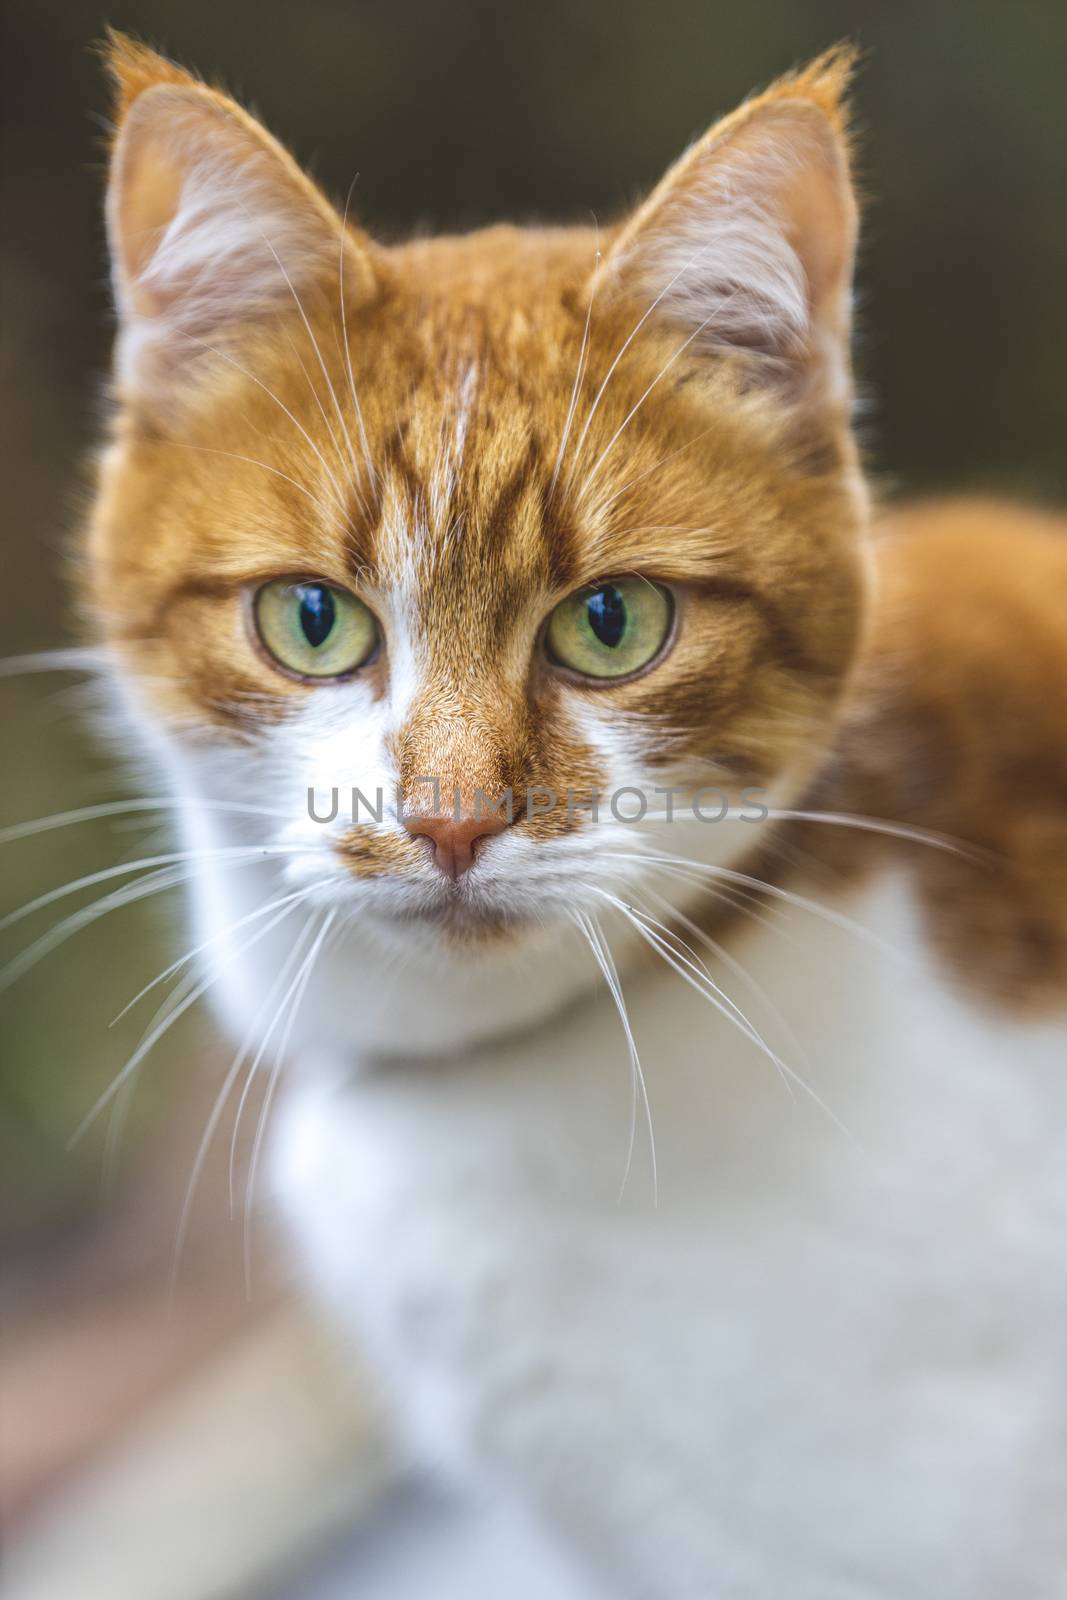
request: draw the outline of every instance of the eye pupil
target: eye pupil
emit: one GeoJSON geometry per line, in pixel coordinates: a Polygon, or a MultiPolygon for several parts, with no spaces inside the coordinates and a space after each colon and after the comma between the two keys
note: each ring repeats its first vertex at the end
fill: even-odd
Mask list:
{"type": "Polygon", "coordinates": [[[590,595],[586,603],[588,622],[595,636],[606,647],[613,648],[618,646],[626,632],[627,610],[625,601],[619,590],[611,585],[605,585],[590,595]]]}
{"type": "Polygon", "coordinates": [[[298,591],[300,601],[299,616],[300,626],[307,641],[314,649],[324,644],[332,632],[336,618],[336,606],[330,590],[325,585],[304,585],[298,591]]]}

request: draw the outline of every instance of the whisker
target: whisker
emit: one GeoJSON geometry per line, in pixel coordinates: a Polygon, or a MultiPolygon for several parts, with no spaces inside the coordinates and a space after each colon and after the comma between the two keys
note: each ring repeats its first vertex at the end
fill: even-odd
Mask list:
{"type": "Polygon", "coordinates": [[[568,913],[570,919],[586,939],[608,988],[620,1017],[629,1053],[631,1085],[631,1107],[626,1159],[617,1199],[622,1200],[629,1179],[635,1147],[638,1097],[638,1068],[637,1051],[625,1006],[620,1011],[621,985],[617,989],[613,982],[607,959],[601,947],[602,939],[595,938],[592,918],[572,908],[568,913]]]}
{"type": "Polygon", "coordinates": [[[735,956],[665,897],[646,884],[642,889],[642,894],[657,903],[664,912],[675,920],[703,945],[715,959],[742,982],[765,1008],[780,1029],[799,1059],[805,1060],[806,1053],[795,1033],[770,995],[735,956]]]}
{"type": "MultiPolygon", "coordinates": [[[[101,1160],[100,1190],[102,1198],[107,1196],[113,1189],[117,1171],[120,1141],[129,1115],[139,1079],[139,1068],[137,1073],[132,1074],[116,1096],[110,1108],[104,1148],[101,1160]]],[[[143,1042],[154,1027],[172,1012],[191,990],[197,980],[195,972],[186,975],[156,1009],[141,1034],[137,1044],[143,1042]]]]}
{"type": "Polygon", "coordinates": [[[230,365],[258,387],[276,404],[303,437],[320,464],[333,490],[338,510],[347,523],[349,513],[341,486],[312,437],[294,414],[276,394],[259,378],[227,353],[177,328],[178,333],[192,343],[230,365]]]}
{"type": "Polygon", "coordinates": [[[276,899],[232,922],[203,941],[172,962],[137,992],[111,1020],[108,1027],[113,1027],[123,1018],[149,993],[160,984],[165,982],[212,945],[228,937],[242,927],[269,914],[281,906],[290,906],[314,892],[314,885],[276,899]]]}
{"type": "Polygon", "coordinates": [[[172,1013],[177,1005],[189,995],[201,977],[194,969],[183,976],[170,992],[160,1002],[142,1030],[137,1042],[139,1046],[157,1025],[172,1013]]]}
{"type": "Polygon", "coordinates": [[[0,830],[0,845],[24,839],[43,832],[101,818],[164,810],[202,809],[244,816],[266,817],[285,821],[290,820],[289,813],[264,807],[250,806],[242,802],[208,801],[145,797],[129,800],[105,802],[15,824],[0,830]]]}
{"type": "MultiPolygon", "coordinates": [[[[295,340],[283,326],[282,331],[290,351],[301,371],[320,415],[326,434],[337,456],[337,461],[343,478],[346,469],[344,458],[334,425],[331,421],[323,404],[318,390],[305,362],[298,349],[295,340]]],[[[357,496],[362,502],[357,483],[356,488],[357,496]]]]}
{"type": "Polygon", "coordinates": [[[294,1025],[318,956],[337,914],[336,909],[327,912],[314,944],[303,962],[294,982],[293,998],[279,1043],[274,1063],[264,1096],[250,1159],[245,1194],[244,1262],[246,1294],[251,1295],[252,1237],[252,1215],[255,1187],[261,1153],[271,1107],[294,1025]]]}
{"type": "Polygon", "coordinates": [[[255,845],[169,852],[101,869],[46,892],[0,919],[0,932],[50,904],[86,888],[144,869],[166,866],[184,862],[217,861],[240,859],[257,859],[315,853],[315,846],[255,845]]]}
{"type": "Polygon", "coordinates": [[[650,394],[694,341],[727,306],[737,292],[733,292],[723,304],[701,322],[676,349],[647,387],[616,430],[587,475],[579,495],[585,495],[611,450],[650,394]]]}
{"type": "Polygon", "coordinates": [[[704,246],[685,262],[660,291],[631,331],[614,357],[596,394],[579,438],[574,454],[572,470],[577,467],[588,432],[613,374],[638,333],[676,283],[707,250],[709,246],[704,246]]]}
{"type": "Polygon", "coordinates": [[[170,448],[176,448],[215,455],[258,467],[285,481],[311,501],[323,516],[328,519],[336,514],[336,508],[324,501],[305,485],[289,474],[266,462],[243,454],[211,447],[196,445],[186,441],[156,440],[156,444],[162,444],[170,448]]]}
{"type": "MultiPolygon", "coordinates": [[[[731,885],[713,885],[701,880],[696,884],[706,895],[730,909],[744,914],[763,925],[772,928],[784,938],[790,938],[772,918],[779,913],[777,907],[769,909],[761,907],[758,896],[752,891],[731,885]]],[[[645,851],[623,852],[615,851],[612,859],[643,867],[649,865],[649,856],[645,851]]],[[[687,882],[697,882],[677,869],[673,873],[687,882]]],[[[668,872],[667,868],[660,866],[659,870],[668,872]]],[[[643,890],[647,887],[642,883],[643,890]]]]}
{"type": "Polygon", "coordinates": [[[67,1142],[66,1149],[73,1149],[159,1040],[207,991],[217,983],[224,972],[237,960],[242,957],[272,930],[269,925],[258,930],[224,961],[221,968],[200,981],[184,999],[146,1036],[82,1119],[67,1142]]]}
{"type": "Polygon", "coordinates": [[[593,275],[591,281],[583,333],[580,345],[578,361],[568,408],[547,496],[548,503],[553,499],[565,455],[586,370],[593,308],[598,280],[598,271],[601,260],[599,241],[599,226],[597,225],[593,275]]]}
{"type": "MultiPolygon", "coordinates": [[[[245,1108],[261,1062],[276,1028],[284,1013],[291,990],[285,993],[257,1047],[242,1088],[235,1113],[229,1146],[228,1175],[229,1213],[232,1222],[236,1212],[236,1181],[237,1145],[245,1108]]],[[[271,987],[269,1000],[273,1000],[277,991],[285,983],[305,948],[314,922],[314,912],[305,922],[271,987]]],[[[242,1048],[242,1059],[247,1059],[248,1050],[242,1048]]],[[[254,1038],[255,1028],[254,1024],[250,1034],[254,1038]]]]}
{"type": "MultiPolygon", "coordinates": [[[[192,1164],[173,1245],[170,1275],[170,1293],[175,1289],[196,1192],[205,1162],[223,1113],[249,1051],[260,1021],[298,956],[314,919],[313,913],[308,918],[297,940],[290,949],[256,1014],[248,1031],[226,1074],[207,1121],[192,1164]]],[[[272,929],[295,908],[291,899],[283,911],[268,925],[272,929]]]]}
{"type": "Polygon", "coordinates": [[[90,925],[111,912],[186,882],[189,875],[182,867],[148,874],[136,882],[102,897],[52,927],[0,969],[0,993],[4,993],[51,952],[83,928],[90,925]]]}
{"type": "Polygon", "coordinates": [[[913,974],[918,969],[916,962],[902,953],[874,932],[848,916],[798,893],[737,870],[657,853],[647,853],[641,858],[648,864],[657,865],[663,870],[698,881],[710,878],[720,883],[733,884],[753,890],[759,897],[765,895],[805,911],[851,934],[859,940],[868,944],[913,974]]]}
{"type": "Polygon", "coordinates": [[[623,994],[616,964],[602,931],[591,914],[572,909],[571,918],[586,938],[611,994],[625,1036],[630,1060],[632,1093],[630,1127],[626,1160],[618,1196],[621,1203],[631,1171],[636,1138],[637,1099],[639,1093],[645,1112],[649,1135],[653,1204],[658,1204],[658,1168],[653,1123],[646,1083],[623,994]]]}
{"type": "MultiPolygon", "coordinates": [[[[658,932],[659,936],[669,942],[679,959],[696,974],[711,988],[731,1017],[747,1031],[753,1042],[773,1056],[767,1041],[741,1008],[723,988],[715,982],[707,965],[675,930],[640,906],[635,905],[630,908],[658,932]]],[[[673,908],[668,904],[668,910],[673,915],[673,908]]]]}
{"type": "Polygon", "coordinates": [[[776,1065],[785,1078],[785,1068],[767,1042],[736,1004],[713,980],[707,968],[672,930],[636,906],[624,902],[604,889],[594,891],[606,898],[629,919],[637,930],[687,982],[712,1003],[715,1009],[734,1025],[776,1065]]]}
{"type": "Polygon", "coordinates": [[[716,997],[721,992],[712,981],[710,993],[700,982],[700,969],[683,958],[676,959],[666,941],[647,925],[646,918],[634,907],[612,898],[619,908],[650,946],[660,954],[661,958],[760,1050],[775,1067],[794,1101],[795,1097],[788,1085],[795,1084],[852,1144],[858,1143],[849,1129],[815,1090],[769,1046],[749,1024],[742,1025],[716,997]]]}
{"type": "Polygon", "coordinates": [[[0,679],[30,674],[53,672],[102,672],[110,670],[112,664],[100,647],[76,647],[41,651],[0,659],[0,679]]]}
{"type": "Polygon", "coordinates": [[[661,469],[687,450],[706,438],[716,430],[712,428],[706,428],[682,445],[676,448],[622,485],[603,501],[598,502],[598,511],[602,514],[634,486],[661,469]]]}
{"type": "Polygon", "coordinates": [[[342,233],[338,264],[339,295],[345,362],[350,391],[359,430],[362,449],[368,473],[372,498],[378,494],[378,482],[369,447],[369,443],[352,367],[344,292],[344,249],[347,238],[347,222],[353,189],[359,174],[350,185],[346,198],[342,222],[342,233]]]}
{"type": "Polygon", "coordinates": [[[911,825],[897,823],[860,814],[773,808],[768,810],[768,817],[778,820],[791,820],[856,829],[924,845],[969,859],[977,863],[997,859],[991,853],[942,833],[911,825]]]}
{"type": "MultiPolygon", "coordinates": [[[[50,953],[83,928],[91,925],[110,912],[187,882],[195,875],[195,866],[177,866],[169,870],[147,873],[135,882],[100,898],[55,925],[17,955],[0,970],[0,993],[5,992],[50,953]]],[[[218,864],[221,870],[235,869],[252,864],[258,859],[258,853],[218,864]]]]}
{"type": "Polygon", "coordinates": [[[291,294],[321,369],[345,443],[353,473],[353,486],[359,494],[360,473],[351,440],[334,386],[317,340],[298,293],[275,247],[250,216],[249,218],[274,260],[291,294]]]}

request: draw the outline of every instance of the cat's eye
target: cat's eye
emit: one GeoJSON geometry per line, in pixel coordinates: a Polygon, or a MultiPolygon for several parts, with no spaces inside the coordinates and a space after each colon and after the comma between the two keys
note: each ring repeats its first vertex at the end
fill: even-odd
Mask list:
{"type": "Polygon", "coordinates": [[[257,635],[268,654],[286,671],[307,679],[337,679],[352,673],[371,659],[379,645],[379,628],[375,616],[361,600],[341,589],[321,581],[281,579],[264,584],[253,596],[253,613],[257,635]]]}
{"type": "Polygon", "coordinates": [[[600,680],[620,679],[631,676],[651,664],[661,652],[671,632],[674,605],[669,590],[645,578],[619,578],[589,586],[564,600],[551,614],[545,637],[546,651],[553,662],[580,676],[600,680]]]}

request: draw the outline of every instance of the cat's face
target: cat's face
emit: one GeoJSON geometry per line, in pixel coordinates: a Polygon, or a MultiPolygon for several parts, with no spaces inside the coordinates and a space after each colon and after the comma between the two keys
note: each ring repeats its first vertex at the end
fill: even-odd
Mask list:
{"type": "Polygon", "coordinates": [[[271,837],[301,848],[288,871],[332,898],[438,940],[497,937],[552,917],[664,823],[616,821],[609,799],[622,784],[642,789],[652,816],[711,784],[735,800],[746,786],[777,799],[795,790],[822,749],[860,628],[863,499],[848,429],[847,313],[854,217],[837,111],[841,66],[816,68],[730,118],[690,152],[631,221],[604,231],[498,229],[384,250],[346,226],[276,145],[229,101],[128,46],[114,62],[124,93],[109,212],[121,320],[116,441],[105,459],[89,554],[92,605],[146,716],[196,792],[273,810],[271,837]],[[308,788],[322,811],[339,790],[338,818],[326,825],[308,815],[308,788]],[[370,802],[353,821],[353,786],[370,802]]]}

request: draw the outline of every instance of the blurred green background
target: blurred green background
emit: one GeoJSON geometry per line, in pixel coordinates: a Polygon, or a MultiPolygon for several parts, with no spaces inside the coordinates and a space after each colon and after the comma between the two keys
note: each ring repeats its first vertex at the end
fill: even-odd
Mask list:
{"type": "MultiPolygon", "coordinates": [[[[106,90],[90,46],[108,23],[137,33],[245,97],[335,195],[356,175],[360,217],[380,233],[470,225],[489,218],[609,217],[645,189],[692,137],[756,86],[842,37],[867,52],[857,91],[863,181],[869,198],[860,274],[858,363],[866,402],[863,427],[873,470],[890,492],[976,486],[1055,501],[1067,498],[1065,315],[1067,308],[1067,9],[1060,0],[845,4],[837,0],[690,0],[468,3],[464,0],[227,0],[117,0],[107,9],[80,0],[5,0],[3,11],[3,389],[5,421],[2,654],[59,644],[72,631],[65,570],[81,511],[79,466],[97,431],[111,328],[100,206],[106,90]]],[[[72,941],[0,1001],[0,1225],[11,1235],[67,1213],[100,1163],[100,1140],[68,1156],[64,1137],[136,1040],[148,1014],[109,1032],[108,1018],[168,957],[176,909],[120,912],[72,941]]],[[[85,734],[87,696],[65,679],[0,681],[5,779],[1,823],[119,795],[129,781],[85,734]]],[[[92,825],[4,849],[2,910],[154,840],[152,829],[92,825]]],[[[164,1124],[192,1060],[214,1061],[195,1025],[145,1072],[127,1143],[128,1160],[164,1124]]],[[[76,900],[9,931],[1,954],[10,955],[76,900]]]]}

